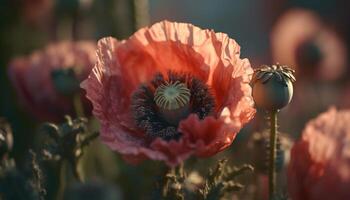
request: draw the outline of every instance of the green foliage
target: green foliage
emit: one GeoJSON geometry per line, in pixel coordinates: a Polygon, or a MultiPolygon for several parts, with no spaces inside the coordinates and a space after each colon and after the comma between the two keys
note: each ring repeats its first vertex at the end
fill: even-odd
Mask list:
{"type": "Polygon", "coordinates": [[[16,165],[15,161],[11,158],[7,157],[3,157],[0,161],[0,199],[33,200],[43,200],[45,195],[46,195],[46,191],[43,186],[43,175],[38,163],[36,154],[31,150],[29,150],[30,156],[30,160],[28,168],[19,169],[16,165]]]}
{"type": "Polygon", "coordinates": [[[83,118],[79,118],[72,120],[70,116],[66,116],[66,122],[62,124],[58,125],[51,123],[47,123],[43,124],[40,130],[48,136],[45,141],[44,139],[45,144],[42,150],[42,155],[44,159],[49,160],[60,162],[64,161],[68,161],[71,165],[75,176],[78,180],[82,180],[77,170],[77,164],[81,157],[82,157],[84,148],[90,144],[98,135],[98,133],[88,134],[87,119],[83,118]]]}
{"type": "Polygon", "coordinates": [[[214,168],[209,170],[209,172],[206,177],[196,176],[197,172],[193,171],[189,173],[185,172],[182,165],[175,169],[171,169],[165,176],[163,191],[163,198],[171,200],[196,199],[201,200],[219,200],[230,199],[230,194],[232,198],[232,193],[242,190],[244,186],[236,180],[238,176],[245,174],[247,172],[252,172],[254,168],[250,165],[246,164],[240,167],[229,166],[227,163],[227,160],[220,160],[214,168]]]}

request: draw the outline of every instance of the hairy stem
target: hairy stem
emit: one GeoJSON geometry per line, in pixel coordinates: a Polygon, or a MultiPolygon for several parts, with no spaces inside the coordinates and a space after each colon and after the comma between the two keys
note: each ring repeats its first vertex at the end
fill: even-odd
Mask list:
{"type": "Polygon", "coordinates": [[[271,111],[270,114],[270,150],[269,169],[269,199],[272,200],[276,192],[276,153],[277,133],[277,111],[271,111]]]}
{"type": "Polygon", "coordinates": [[[67,177],[66,170],[66,163],[64,161],[60,161],[59,164],[59,187],[57,196],[57,200],[62,199],[63,199],[65,188],[67,184],[66,182],[67,178],[66,175],[67,177]]]}
{"type": "Polygon", "coordinates": [[[171,181],[170,178],[170,176],[175,176],[175,168],[171,167],[170,169],[169,167],[164,175],[163,183],[162,194],[163,198],[167,197],[169,191],[168,189],[170,188],[168,188],[171,181]]]}

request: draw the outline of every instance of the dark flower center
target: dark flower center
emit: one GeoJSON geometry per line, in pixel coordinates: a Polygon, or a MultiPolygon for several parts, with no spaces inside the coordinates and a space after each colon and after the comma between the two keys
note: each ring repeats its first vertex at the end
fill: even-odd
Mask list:
{"type": "Polygon", "coordinates": [[[324,55],[322,53],[320,48],[314,41],[310,40],[301,44],[297,49],[296,58],[299,66],[303,67],[304,71],[309,74],[313,74],[321,62],[324,55]]]}
{"type": "Polygon", "coordinates": [[[148,84],[143,84],[134,92],[131,105],[135,121],[138,128],[144,130],[147,136],[153,138],[159,137],[166,140],[178,139],[181,135],[177,130],[180,121],[188,117],[188,115],[192,113],[197,114],[200,119],[203,119],[212,113],[215,107],[215,101],[207,85],[202,81],[188,74],[182,74],[171,72],[169,72],[165,78],[162,74],[156,74],[153,80],[148,84]]]}
{"type": "Polygon", "coordinates": [[[60,68],[52,70],[51,75],[50,73],[51,77],[53,84],[53,85],[57,92],[63,95],[68,96],[74,95],[75,93],[79,92],[80,88],[80,82],[77,77],[78,75],[76,68],[72,67],[68,67],[70,68],[60,68]]]}

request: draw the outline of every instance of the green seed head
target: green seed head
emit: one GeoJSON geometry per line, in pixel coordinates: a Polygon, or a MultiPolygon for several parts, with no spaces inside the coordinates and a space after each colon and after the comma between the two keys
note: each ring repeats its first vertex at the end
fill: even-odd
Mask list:
{"type": "Polygon", "coordinates": [[[173,83],[167,82],[161,85],[157,88],[155,92],[154,99],[161,115],[165,121],[174,126],[177,126],[181,120],[187,117],[189,113],[189,104],[191,95],[190,91],[186,86],[186,84],[177,81],[173,83]]]}
{"type": "Polygon", "coordinates": [[[289,104],[292,98],[293,94],[293,87],[292,83],[296,81],[294,74],[294,70],[286,66],[277,64],[270,66],[264,65],[259,68],[255,70],[252,81],[253,91],[253,97],[255,102],[257,106],[263,109],[270,111],[276,111],[280,109],[289,104]]]}
{"type": "Polygon", "coordinates": [[[179,83],[181,82],[177,81],[174,83],[168,83],[160,85],[156,90],[154,99],[156,103],[156,105],[160,108],[168,110],[174,110],[183,107],[189,103],[190,99],[190,91],[186,86],[184,83],[179,83]]]}

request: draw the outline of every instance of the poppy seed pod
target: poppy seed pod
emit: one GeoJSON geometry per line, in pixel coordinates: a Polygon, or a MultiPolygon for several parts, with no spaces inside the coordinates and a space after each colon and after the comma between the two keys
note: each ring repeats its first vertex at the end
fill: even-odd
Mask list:
{"type": "Polygon", "coordinates": [[[260,68],[255,70],[252,81],[253,93],[252,92],[253,98],[257,107],[270,111],[276,111],[280,109],[289,104],[292,98],[293,94],[293,87],[292,83],[296,80],[293,74],[294,70],[286,66],[281,65],[277,64],[277,65],[268,66],[266,65],[261,66],[260,68]]]}

